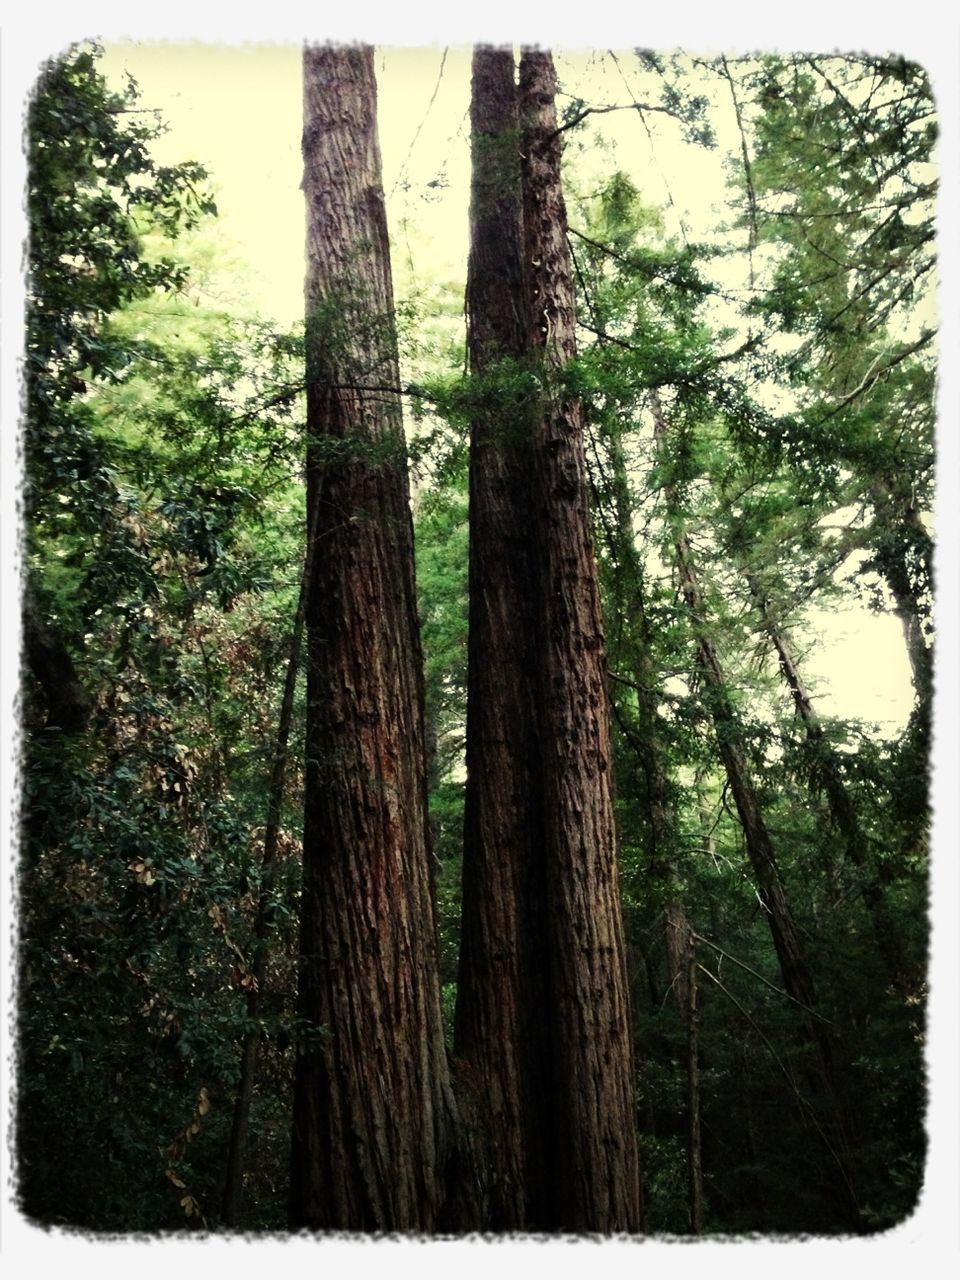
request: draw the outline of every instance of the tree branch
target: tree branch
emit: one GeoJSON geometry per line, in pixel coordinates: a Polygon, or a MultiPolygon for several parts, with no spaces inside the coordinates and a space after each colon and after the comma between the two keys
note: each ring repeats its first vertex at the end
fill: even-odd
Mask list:
{"type": "Polygon", "coordinates": [[[638,102],[633,102],[625,104],[620,104],[586,108],[570,120],[556,129],[544,138],[544,143],[548,142],[565,131],[574,127],[579,124],[590,115],[603,114],[626,110],[635,110],[642,115],[643,112],[653,112],[667,115],[684,123],[683,117],[677,112],[668,107],[638,102]]]}

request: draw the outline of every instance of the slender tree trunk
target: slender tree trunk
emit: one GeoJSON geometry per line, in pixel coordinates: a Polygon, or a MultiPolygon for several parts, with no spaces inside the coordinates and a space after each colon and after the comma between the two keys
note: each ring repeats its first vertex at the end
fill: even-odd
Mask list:
{"type": "Polygon", "coordinates": [[[688,1057],[688,1136],[687,1149],[688,1193],[691,1234],[702,1235],[703,1227],[702,1146],[701,1141],[700,1106],[699,1019],[695,944],[691,934],[687,934],[685,959],[687,978],[685,986],[687,998],[688,1057]]]}
{"type": "Polygon", "coordinates": [[[889,980],[896,986],[902,986],[906,980],[905,960],[897,929],[889,910],[885,894],[872,868],[867,841],[854,807],[843,781],[835,755],[826,739],[789,642],[782,628],[776,624],[757,579],[749,571],[745,576],[752,597],[759,610],[764,627],[777,653],[782,674],[790,690],[797,713],[803,723],[807,738],[815,754],[817,774],[823,785],[833,820],[844,841],[846,856],[858,874],[860,891],[870,919],[878,950],[885,966],[889,980]]]}
{"type": "MultiPolygon", "coordinates": [[[[812,978],[803,955],[799,934],[786,900],[772,841],[765,824],[741,744],[741,735],[718,655],[706,629],[706,607],[686,530],[679,513],[679,500],[675,485],[668,483],[664,488],[669,518],[673,524],[679,577],[697,645],[697,656],[709,710],[717,731],[718,747],[743,830],[748,854],[781,969],[785,989],[791,997],[807,1008],[814,1008],[816,1000],[812,978]]],[[[655,434],[661,455],[665,457],[668,428],[657,394],[651,394],[655,425],[655,434]]]]}
{"type": "Polygon", "coordinates": [[[291,1202],[292,1225],[326,1229],[431,1231],[437,1222],[452,1103],[443,1041],[429,871],[423,728],[423,689],[413,572],[412,528],[400,405],[383,389],[366,393],[363,385],[398,385],[389,254],[376,127],[376,96],[372,49],[319,47],[304,52],[304,187],[307,204],[307,283],[308,508],[314,513],[317,547],[307,599],[307,748],[299,1010],[304,1022],[295,1075],[291,1202]]]}
{"type": "Polygon", "coordinates": [[[611,481],[616,517],[615,544],[609,548],[629,583],[624,584],[622,605],[639,643],[633,672],[637,704],[637,731],[628,737],[639,761],[644,778],[649,828],[646,872],[661,888],[663,899],[664,948],[666,953],[668,987],[682,1017],[688,1009],[686,939],[690,928],[680,891],[677,858],[677,822],[666,764],[667,755],[656,689],[658,677],[652,657],[650,626],[646,615],[642,569],[634,540],[631,505],[621,440],[612,437],[607,441],[612,470],[611,481]]]}
{"type": "MultiPolygon", "coordinates": [[[[884,577],[894,598],[895,610],[903,629],[915,695],[915,704],[904,740],[904,750],[911,762],[910,771],[912,775],[906,788],[906,806],[909,813],[901,843],[901,853],[905,863],[927,857],[929,814],[928,768],[929,764],[934,672],[932,650],[928,645],[923,631],[928,609],[921,594],[932,592],[932,558],[930,538],[920,519],[915,503],[889,477],[881,477],[870,486],[870,494],[880,528],[876,549],[876,567],[884,577]]],[[[891,879],[891,868],[888,864],[880,868],[881,879],[891,879]]]]}
{"type": "Polygon", "coordinates": [[[266,969],[277,852],[289,742],[306,609],[306,599],[313,558],[314,536],[308,520],[303,571],[292,633],[268,788],[266,818],[261,868],[261,880],[253,936],[252,985],[247,995],[247,1030],[244,1036],[240,1071],[229,1142],[222,1210],[223,1224],[235,1228],[240,1221],[244,1178],[244,1159],[261,1033],[259,1020],[266,969]]]}
{"type": "Polygon", "coordinates": [[[878,517],[892,542],[899,545],[881,557],[881,570],[894,598],[895,610],[903,628],[916,696],[925,721],[929,718],[933,675],[932,655],[924,637],[922,622],[923,614],[911,576],[902,543],[906,541],[923,550],[917,554],[927,582],[933,581],[929,550],[929,536],[920,521],[914,506],[896,499],[890,485],[879,479],[871,486],[870,493],[878,517]]]}
{"type": "MultiPolygon", "coordinates": [[[[824,1138],[835,1158],[854,1219],[858,1212],[846,1157],[848,1127],[836,1087],[832,1043],[817,1012],[817,997],[798,929],[787,900],[774,849],[743,749],[741,728],[728,692],[725,674],[706,627],[706,604],[681,514],[676,486],[668,482],[663,488],[670,522],[673,526],[680,584],[696,641],[705,699],[715,726],[718,749],[735,802],[756,887],[778,959],[784,990],[800,1006],[805,1036],[813,1052],[815,1071],[808,1077],[811,1090],[824,1097],[832,1132],[824,1138]]],[[[650,394],[657,442],[662,456],[666,457],[667,423],[656,392],[650,394]]]]}

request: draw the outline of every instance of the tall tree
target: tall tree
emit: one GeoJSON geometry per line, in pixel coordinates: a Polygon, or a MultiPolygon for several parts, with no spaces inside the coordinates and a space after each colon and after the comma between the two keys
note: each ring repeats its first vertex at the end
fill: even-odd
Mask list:
{"type": "Polygon", "coordinates": [[[888,979],[899,988],[909,987],[905,958],[896,925],[891,915],[884,888],[872,864],[867,837],[843,780],[840,764],[815,710],[789,638],[775,617],[769,599],[756,575],[748,569],[745,579],[763,627],[775,649],[783,678],[789,689],[796,712],[803,725],[814,760],[813,778],[825,791],[831,816],[843,839],[846,856],[858,874],[861,894],[869,914],[877,946],[886,968],[888,979]]]}
{"type": "Polygon", "coordinates": [[[930,318],[935,282],[934,198],[937,184],[932,162],[938,126],[930,86],[924,68],[896,57],[803,56],[766,59],[743,74],[755,97],[756,159],[749,176],[751,234],[777,246],[777,266],[754,307],[803,340],[783,361],[783,369],[800,392],[803,410],[790,450],[800,465],[820,473],[822,490],[846,503],[861,495],[874,510],[866,544],[874,552],[865,565],[885,581],[902,624],[914,678],[924,751],[931,696],[930,612],[932,589],[932,541],[920,513],[929,510],[932,478],[935,391],[931,355],[936,329],[930,318]],[[834,486],[841,467],[848,478],[839,494],[834,486]]]}
{"type": "Polygon", "coordinates": [[[429,1231],[437,1224],[450,1098],[441,1020],[429,865],[424,753],[423,684],[414,587],[411,514],[399,399],[381,387],[398,385],[390,262],[377,135],[373,50],[369,47],[315,47],[304,53],[304,187],[307,205],[307,280],[308,501],[317,543],[307,602],[308,708],[300,990],[304,1031],[296,1060],[290,1220],[311,1228],[429,1231]]]}
{"type": "Polygon", "coordinates": [[[532,669],[537,659],[534,605],[536,550],[529,533],[529,500],[533,483],[532,416],[524,382],[527,337],[523,306],[523,260],[518,119],[514,58],[510,49],[477,47],[473,56],[471,115],[472,176],[467,296],[469,370],[479,393],[474,397],[470,457],[468,677],[462,927],[455,1033],[455,1053],[472,1065],[493,1136],[489,1182],[490,1226],[509,1230],[550,1224],[551,1061],[547,957],[543,943],[545,879],[537,708],[532,669]]]}
{"type": "Polygon", "coordinates": [[[519,68],[526,315],[530,345],[544,390],[536,424],[533,526],[538,545],[537,616],[540,646],[537,665],[547,882],[547,938],[551,956],[554,1074],[561,1104],[558,1117],[556,1191],[561,1225],[583,1230],[637,1230],[641,1212],[635,1121],[632,1043],[613,813],[605,656],[597,572],[592,542],[584,452],[582,404],[564,384],[564,368],[576,356],[574,294],[561,175],[561,144],[555,105],[556,77],[550,52],[524,49],[519,68]]]}
{"type": "MultiPolygon", "coordinates": [[[[760,903],[764,909],[786,993],[801,1011],[804,1035],[812,1051],[813,1069],[806,1073],[812,1093],[824,1097],[827,1125],[820,1133],[833,1158],[852,1221],[858,1222],[859,1207],[849,1168],[847,1119],[842,1110],[834,1065],[835,1048],[818,1009],[818,998],[804,943],[786,893],[774,845],[745,755],[742,731],[717,649],[709,632],[707,605],[679,502],[679,492],[673,479],[665,480],[664,493],[681,590],[689,615],[705,703],[714,724],[718,750],[734,799],[760,903]]],[[[661,462],[667,462],[669,426],[657,392],[650,393],[661,462]]]]}
{"type": "Polygon", "coordinates": [[[486,403],[473,424],[471,478],[471,645],[463,953],[457,1047],[480,1064],[481,1086],[499,1162],[496,1174],[502,1220],[541,1229],[636,1230],[640,1223],[631,1037],[612,807],[603,638],[587,501],[581,405],[563,387],[563,371],[574,355],[574,307],[561,180],[553,63],[549,53],[524,50],[517,87],[510,53],[478,48],[474,60],[474,171],[469,306],[471,362],[486,403]],[[488,1043],[492,1031],[506,1037],[504,1046],[488,1043]]]}
{"type": "MultiPolygon", "coordinates": [[[[260,815],[259,720],[273,693],[273,609],[287,610],[292,515],[302,504],[302,489],[289,478],[298,456],[288,414],[271,412],[293,342],[261,325],[232,321],[206,303],[198,257],[214,238],[200,166],[160,167],[149,149],[162,127],[133,84],[112,93],[94,48],[73,48],[43,69],[30,105],[29,244],[25,443],[27,470],[27,649],[22,707],[24,804],[21,836],[18,1173],[21,1206],[31,1217],[90,1229],[179,1228],[209,1213],[223,1169],[218,1099],[231,1085],[243,995],[251,881],[248,838],[260,815]]],[[[262,1011],[272,1034],[266,1057],[278,1088],[263,1090],[253,1129],[261,1161],[277,1121],[287,1130],[283,1056],[276,1042],[286,986],[283,960],[272,966],[262,1011]]],[[[286,837],[277,878],[279,898],[293,881],[286,837]]],[[[262,1212],[264,1181],[258,1170],[256,1215],[262,1212]]]]}

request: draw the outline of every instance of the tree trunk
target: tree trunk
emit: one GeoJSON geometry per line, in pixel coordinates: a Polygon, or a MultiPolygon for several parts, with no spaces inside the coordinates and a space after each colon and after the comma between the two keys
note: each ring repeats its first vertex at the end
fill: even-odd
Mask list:
{"type": "Polygon", "coordinates": [[[314,534],[308,521],[303,571],[292,633],[268,788],[266,818],[261,868],[261,881],[253,933],[252,984],[246,999],[247,1028],[243,1041],[241,1064],[230,1134],[221,1217],[225,1226],[235,1228],[240,1220],[244,1178],[244,1159],[261,1033],[259,1020],[266,970],[271,908],[290,733],[306,610],[306,599],[313,561],[314,534]]]}
{"type": "Polygon", "coordinates": [[[590,530],[581,405],[562,388],[563,366],[575,356],[575,313],[555,107],[555,74],[550,53],[526,49],[521,56],[519,83],[526,304],[529,343],[538,360],[544,391],[535,438],[536,471],[531,516],[539,557],[537,581],[537,696],[539,701],[546,887],[547,943],[550,951],[553,1070],[557,1102],[553,1136],[556,1225],[567,1229],[606,1232],[639,1230],[641,1220],[630,1015],[616,854],[603,638],[597,574],[590,530]]]}
{"type": "Polygon", "coordinates": [[[580,407],[557,390],[558,375],[573,352],[573,306],[549,54],[523,53],[518,97],[510,52],[480,48],[474,56],[472,233],[468,294],[470,362],[478,397],[471,438],[471,536],[467,802],[462,949],[455,1046],[477,1074],[490,1133],[492,1217],[499,1226],[602,1232],[638,1229],[640,1222],[631,1038],[612,811],[604,661],[595,564],[590,541],[580,407]]]}
{"type": "Polygon", "coordinates": [[[687,998],[688,1060],[688,1140],[687,1147],[688,1197],[691,1234],[701,1235],[703,1230],[702,1144],[701,1139],[700,1106],[699,1023],[696,950],[693,938],[687,934],[685,959],[687,978],[685,986],[687,998]]]}
{"type": "MultiPolygon", "coordinates": [[[[697,646],[697,654],[707,705],[716,728],[719,753],[733,794],[757,888],[770,929],[787,993],[806,1008],[813,1008],[816,1002],[812,978],[803,955],[799,935],[785,896],[773,846],[742,749],[740,731],[719,658],[706,629],[706,606],[685,527],[679,514],[679,502],[676,486],[668,482],[664,487],[669,519],[673,523],[678,574],[697,646]]],[[[657,443],[662,458],[666,458],[667,423],[656,392],[651,395],[657,443]]]]}
{"type": "Polygon", "coordinates": [[[530,537],[528,508],[533,480],[529,404],[507,388],[527,356],[522,308],[521,203],[514,59],[511,50],[478,46],[473,55],[471,233],[467,288],[468,348],[471,375],[479,391],[471,427],[469,535],[469,615],[465,817],[461,944],[455,1027],[455,1053],[473,1066],[490,1125],[489,1226],[495,1231],[548,1223],[551,1056],[543,931],[544,854],[541,834],[539,745],[532,671],[536,662],[534,631],[535,552],[530,537]]]}
{"type": "Polygon", "coordinates": [[[932,656],[923,633],[923,613],[908,565],[904,542],[920,550],[916,555],[927,583],[933,581],[929,550],[930,540],[912,504],[897,499],[891,486],[879,479],[870,486],[870,496],[886,537],[895,545],[878,557],[878,567],[886,580],[894,599],[896,613],[902,624],[917,699],[925,722],[929,720],[933,672],[932,656]]]}
{"type": "MultiPolygon", "coordinates": [[[[664,486],[668,517],[673,527],[679,579],[697,645],[698,665],[702,676],[705,700],[715,727],[718,749],[734,799],[759,899],[771,933],[785,992],[800,1007],[805,1037],[813,1053],[814,1070],[807,1075],[811,1092],[824,1097],[832,1133],[823,1137],[836,1162],[853,1221],[857,1220],[859,1212],[846,1161],[848,1127],[836,1087],[832,1044],[817,1013],[817,995],[794,917],[787,900],[773,845],[744,754],[741,728],[728,690],[724,671],[706,627],[706,605],[680,509],[676,486],[668,481],[664,486]]],[[[650,393],[657,442],[662,461],[666,458],[667,423],[656,392],[650,393]]]]}
{"type": "MultiPolygon", "coordinates": [[[[932,594],[932,559],[930,538],[920,519],[912,494],[906,496],[891,477],[880,477],[870,487],[869,494],[875,508],[878,529],[874,563],[894,596],[895,610],[903,629],[915,694],[915,704],[903,743],[904,760],[909,762],[906,776],[900,780],[906,784],[895,798],[894,809],[900,813],[904,831],[900,846],[904,863],[925,859],[928,851],[929,809],[928,767],[929,763],[934,671],[932,650],[927,643],[923,626],[928,620],[929,604],[923,597],[932,594]]],[[[891,870],[888,864],[880,868],[881,877],[888,880],[891,870]]]]}
{"type": "Polygon", "coordinates": [[[316,551],[307,600],[307,752],[299,1010],[304,1022],[295,1075],[291,1202],[291,1224],[314,1228],[430,1232],[437,1222],[452,1103],[443,1042],[429,866],[423,730],[423,682],[414,590],[412,529],[400,405],[388,392],[363,387],[396,386],[398,375],[389,256],[377,133],[373,49],[318,47],[304,52],[304,187],[307,204],[307,310],[308,505],[316,525],[316,551]]]}
{"type": "Polygon", "coordinates": [[[666,763],[667,757],[656,687],[658,677],[652,657],[652,638],[644,601],[643,572],[635,543],[625,461],[621,440],[612,437],[607,441],[612,469],[611,481],[616,515],[615,544],[609,549],[630,580],[623,592],[622,607],[638,640],[638,648],[634,668],[634,685],[637,701],[637,731],[628,737],[637,756],[644,778],[649,830],[646,871],[661,889],[668,987],[682,1017],[686,1017],[688,1007],[686,941],[689,930],[686,909],[681,896],[678,871],[677,821],[666,763]]]}

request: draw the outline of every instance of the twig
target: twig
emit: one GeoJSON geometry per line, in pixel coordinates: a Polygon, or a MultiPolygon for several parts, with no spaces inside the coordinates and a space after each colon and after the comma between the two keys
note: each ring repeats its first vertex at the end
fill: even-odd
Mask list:
{"type": "Polygon", "coordinates": [[[796,1004],[808,1014],[831,1026],[836,1025],[825,1017],[802,1003],[741,960],[726,951],[717,944],[699,934],[694,933],[692,936],[698,941],[706,944],[722,956],[749,973],[778,994],[796,1004]]]}

